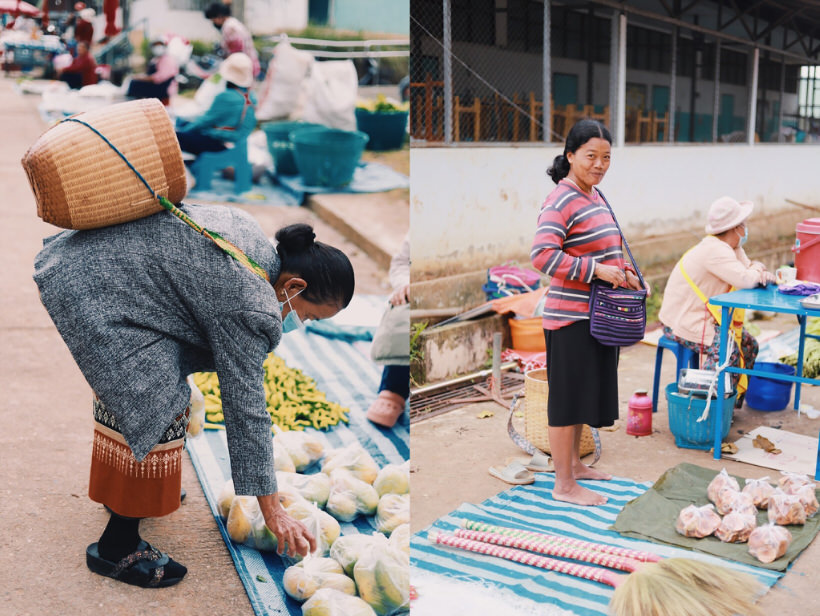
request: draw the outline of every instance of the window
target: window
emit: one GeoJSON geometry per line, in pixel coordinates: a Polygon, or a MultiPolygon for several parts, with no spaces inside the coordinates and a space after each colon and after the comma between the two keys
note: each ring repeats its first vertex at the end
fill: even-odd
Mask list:
{"type": "Polygon", "coordinates": [[[602,63],[609,63],[611,38],[611,19],[602,17],[594,16],[590,26],[590,16],[588,12],[581,12],[554,6],[551,11],[550,35],[551,39],[551,52],[553,56],[575,59],[586,60],[602,63]]]}
{"type": "MultiPolygon", "coordinates": [[[[627,33],[627,67],[633,69],[668,73],[671,69],[671,35],[666,33],[636,26],[628,26],[627,33]]],[[[678,71],[680,74],[680,62],[678,71]]]]}
{"type": "Polygon", "coordinates": [[[453,41],[468,42],[486,45],[495,45],[495,0],[453,0],[451,18],[453,41]]]}

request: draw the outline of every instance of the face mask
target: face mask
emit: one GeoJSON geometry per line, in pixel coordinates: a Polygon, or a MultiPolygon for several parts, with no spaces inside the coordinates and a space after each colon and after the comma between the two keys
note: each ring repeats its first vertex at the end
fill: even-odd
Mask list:
{"type": "Polygon", "coordinates": [[[154,56],[160,56],[164,54],[165,52],[165,47],[161,45],[157,45],[152,47],[151,51],[154,56]]]}
{"type": "MultiPolygon", "coordinates": [[[[740,236],[740,240],[739,245],[741,247],[747,242],[748,238],[748,227],[745,227],[745,232],[743,236],[740,236]]],[[[739,232],[738,235],[740,235],[739,232]]]]}
{"type": "MultiPolygon", "coordinates": [[[[303,322],[290,303],[291,298],[287,295],[287,291],[285,291],[286,299],[285,303],[287,303],[290,309],[283,321],[282,329],[284,334],[296,330],[300,330],[305,328],[305,323],[303,322]]],[[[298,291],[293,297],[297,296],[305,289],[303,288],[298,291]]]]}

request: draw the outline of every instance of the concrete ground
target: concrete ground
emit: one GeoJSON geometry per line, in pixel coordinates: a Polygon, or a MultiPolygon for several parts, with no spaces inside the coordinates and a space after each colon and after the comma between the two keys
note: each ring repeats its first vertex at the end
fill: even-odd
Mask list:
{"type": "MultiPolygon", "coordinates": [[[[0,286],[0,387],[3,397],[3,428],[0,432],[0,458],[3,468],[0,484],[0,580],[0,615],[37,616],[56,614],[80,614],[92,616],[140,616],[160,613],[180,615],[209,614],[252,616],[252,608],[212,516],[189,458],[185,455],[182,482],[188,497],[180,509],[167,517],[144,521],[141,535],[190,569],[183,583],[163,590],[143,590],[95,575],[85,567],[85,546],[97,540],[108,518],[103,508],[87,497],[92,432],[91,391],[42,306],[32,276],[34,258],[44,238],[59,231],[37,218],[35,201],[19,160],[45,128],[36,110],[37,97],[21,97],[12,90],[12,79],[0,78],[0,122],[3,146],[0,150],[0,221],[0,248],[4,268],[0,286]]],[[[299,220],[313,223],[319,239],[343,249],[351,258],[357,275],[357,292],[387,294],[388,288],[384,257],[396,251],[407,227],[409,207],[406,192],[399,191],[375,197],[319,200],[311,203],[311,208],[246,206],[270,235],[282,225],[299,220]],[[355,242],[355,236],[335,228],[317,214],[323,202],[334,204],[360,236],[368,236],[367,222],[380,215],[394,222],[389,234],[380,229],[380,242],[363,247],[355,242]]]]}
{"type": "MultiPolygon", "coordinates": [[[[503,467],[510,457],[528,457],[508,438],[506,426],[509,410],[494,402],[481,402],[413,423],[411,427],[412,455],[411,469],[412,495],[412,531],[418,532],[464,503],[478,503],[512,487],[488,474],[489,466],[503,467]],[[485,411],[493,412],[492,418],[478,418],[485,411]]],[[[728,472],[749,478],[779,477],[778,471],[727,460],[715,461],[708,452],[677,448],[669,430],[665,399],[661,393],[657,412],[653,417],[653,435],[638,438],[626,434],[627,401],[635,389],[644,388],[651,393],[656,347],[639,344],[622,351],[619,370],[620,418],[613,431],[601,431],[602,455],[596,467],[611,474],[641,482],[657,480],[664,471],[682,462],[688,462],[716,470],[725,467],[728,472]]],[[[820,598],[816,590],[818,566],[820,562],[820,540],[815,540],[798,558],[782,580],[762,598],[760,604],[766,614],[782,616],[803,616],[820,613],[820,598]]],[[[762,425],[776,427],[796,433],[817,436],[820,425],[820,418],[812,420],[790,409],[778,412],[763,412],[744,407],[735,413],[728,440],[735,441],[743,433],[762,425]]],[[[797,325],[793,318],[778,317],[760,324],[762,328],[787,331],[797,325]]],[[[802,401],[820,410],[820,388],[803,386],[802,401]]],[[[674,357],[665,351],[661,384],[674,381],[674,357]]],[[[515,419],[517,431],[524,433],[523,419],[515,419]]]]}

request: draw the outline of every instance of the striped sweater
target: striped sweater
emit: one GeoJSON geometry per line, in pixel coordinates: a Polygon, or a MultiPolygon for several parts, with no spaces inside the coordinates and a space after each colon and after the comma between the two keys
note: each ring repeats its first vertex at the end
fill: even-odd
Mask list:
{"type": "Polygon", "coordinates": [[[596,191],[592,198],[582,192],[569,180],[563,179],[546,199],[541,209],[531,252],[531,259],[533,266],[551,277],[543,311],[543,328],[549,330],[555,330],[577,321],[589,318],[589,308],[590,284],[593,278],[596,263],[625,267],[619,232],[603,200],[596,191]]]}

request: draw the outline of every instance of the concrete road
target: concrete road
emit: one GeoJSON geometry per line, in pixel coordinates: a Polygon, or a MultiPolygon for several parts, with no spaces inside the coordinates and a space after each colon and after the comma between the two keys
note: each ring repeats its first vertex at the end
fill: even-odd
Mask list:
{"type": "MultiPolygon", "coordinates": [[[[188,496],[180,510],[166,517],[143,522],[141,536],[188,567],[188,575],[180,585],[160,590],[143,590],[92,574],[85,566],[85,546],[97,540],[108,518],[103,507],[89,500],[87,494],[92,435],[91,392],[40,302],[32,277],[33,260],[45,237],[59,230],[39,220],[32,193],[19,160],[45,128],[36,110],[37,97],[17,95],[10,79],[0,78],[0,188],[0,247],[4,272],[0,280],[0,385],[3,425],[0,435],[0,546],[0,615],[35,616],[78,613],[87,616],[135,616],[159,614],[252,616],[253,611],[208,506],[189,458],[184,457],[183,484],[188,496]]],[[[304,207],[248,207],[271,236],[280,226],[300,219],[313,224],[320,239],[341,248],[350,255],[357,273],[357,292],[386,294],[386,271],[363,251],[304,207]]],[[[395,233],[400,240],[405,230],[395,233]]]]}

